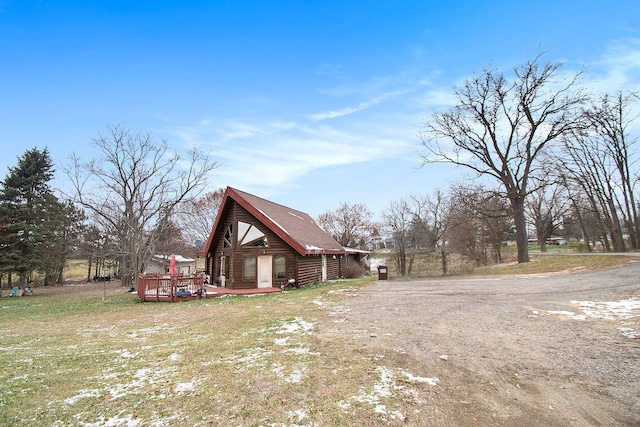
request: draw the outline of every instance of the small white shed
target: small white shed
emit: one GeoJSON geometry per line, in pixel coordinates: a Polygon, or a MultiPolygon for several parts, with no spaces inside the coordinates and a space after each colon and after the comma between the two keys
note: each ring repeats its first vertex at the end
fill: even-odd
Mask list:
{"type": "MultiPolygon", "coordinates": [[[[171,255],[155,255],[150,261],[144,270],[144,274],[164,274],[169,272],[171,259],[171,255]]],[[[189,275],[196,272],[196,260],[191,258],[184,257],[175,253],[175,270],[177,274],[189,275]]]]}

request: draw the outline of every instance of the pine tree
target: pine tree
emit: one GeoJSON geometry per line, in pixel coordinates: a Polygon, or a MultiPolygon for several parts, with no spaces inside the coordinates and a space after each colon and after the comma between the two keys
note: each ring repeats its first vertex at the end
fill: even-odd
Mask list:
{"type": "Polygon", "coordinates": [[[18,273],[20,284],[24,285],[34,272],[40,271],[46,274],[47,268],[53,258],[63,259],[59,249],[60,226],[66,219],[64,205],[60,203],[48,185],[54,174],[52,163],[47,149],[41,150],[35,148],[25,152],[18,160],[17,166],[9,169],[9,173],[3,182],[0,194],[0,271],[4,274],[18,273]]]}

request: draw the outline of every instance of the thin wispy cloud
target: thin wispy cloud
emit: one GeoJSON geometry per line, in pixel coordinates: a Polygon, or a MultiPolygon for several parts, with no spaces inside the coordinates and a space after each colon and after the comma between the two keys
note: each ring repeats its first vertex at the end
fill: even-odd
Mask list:
{"type": "Polygon", "coordinates": [[[598,58],[586,65],[584,76],[585,83],[591,90],[597,94],[612,94],[618,91],[636,91],[640,90],[640,38],[631,38],[613,42],[608,45],[606,51],[598,58]]]}
{"type": "Polygon", "coordinates": [[[310,115],[309,118],[317,121],[336,118],[352,114],[372,107],[378,104],[382,101],[388,98],[404,94],[408,92],[408,90],[403,90],[386,93],[376,97],[368,101],[362,102],[354,107],[347,107],[336,110],[330,110],[310,115]]]}
{"type": "Polygon", "coordinates": [[[216,170],[216,180],[222,186],[229,185],[250,190],[256,187],[283,186],[292,185],[317,169],[355,164],[403,154],[411,150],[411,144],[407,141],[414,138],[410,129],[405,128],[403,137],[398,137],[398,132],[387,124],[378,126],[374,124],[353,123],[345,128],[324,125],[317,121],[302,123],[291,120],[273,120],[262,123],[246,123],[236,120],[227,122],[209,119],[200,121],[197,125],[174,130],[173,134],[189,145],[196,145],[208,151],[222,166],[216,170]]]}

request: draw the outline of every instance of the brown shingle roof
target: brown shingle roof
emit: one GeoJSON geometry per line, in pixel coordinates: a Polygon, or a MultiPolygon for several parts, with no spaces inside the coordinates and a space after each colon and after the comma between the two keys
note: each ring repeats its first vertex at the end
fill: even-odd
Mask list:
{"type": "MultiPolygon", "coordinates": [[[[232,200],[238,203],[253,215],[262,223],[281,238],[302,255],[323,254],[338,254],[348,252],[336,240],[319,226],[308,214],[267,200],[227,186],[220,209],[221,213],[227,204],[232,200]]],[[[220,216],[219,214],[213,229],[212,235],[208,239],[204,253],[208,251],[214,236],[220,216]]]]}

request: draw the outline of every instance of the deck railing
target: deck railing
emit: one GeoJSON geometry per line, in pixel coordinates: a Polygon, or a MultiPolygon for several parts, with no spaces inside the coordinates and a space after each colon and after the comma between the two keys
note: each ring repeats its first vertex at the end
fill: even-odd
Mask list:
{"type": "Polygon", "coordinates": [[[204,276],[201,275],[191,276],[160,274],[147,274],[138,276],[138,296],[144,301],[181,301],[203,297],[204,281],[204,276]]]}

